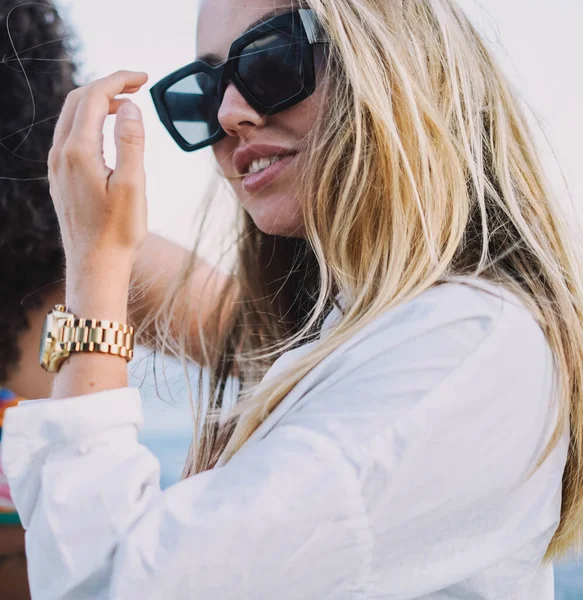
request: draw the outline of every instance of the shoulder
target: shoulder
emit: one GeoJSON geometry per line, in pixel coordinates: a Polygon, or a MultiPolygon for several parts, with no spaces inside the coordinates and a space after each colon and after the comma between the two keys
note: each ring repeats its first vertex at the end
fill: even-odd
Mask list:
{"type": "Polygon", "coordinates": [[[538,338],[539,342],[544,342],[542,331],[531,314],[525,307],[519,298],[501,286],[493,284],[484,280],[458,277],[432,287],[412,300],[386,312],[362,332],[363,338],[378,335],[383,338],[389,332],[400,341],[414,340],[424,335],[437,338],[441,342],[454,341],[467,350],[471,348],[476,348],[491,337],[512,339],[519,344],[525,340],[525,336],[538,338]]]}
{"type": "Polygon", "coordinates": [[[428,392],[446,377],[480,376],[487,377],[513,369],[516,376],[543,372],[552,367],[552,354],[542,329],[518,297],[502,287],[482,280],[459,277],[432,287],[412,300],[389,310],[363,328],[324,362],[320,375],[329,381],[341,376],[345,379],[351,374],[352,378],[376,376],[378,380],[395,376],[398,372],[424,374],[428,392]]]}
{"type": "Polygon", "coordinates": [[[428,447],[475,452],[475,440],[481,440],[482,450],[508,447],[508,440],[513,440],[513,464],[516,468],[509,478],[513,479],[528,469],[542,452],[556,423],[557,403],[555,368],[552,352],[539,325],[517,297],[500,287],[481,281],[460,280],[436,286],[413,300],[387,312],[366,327],[319,365],[297,391],[302,397],[296,400],[295,413],[287,418],[324,431],[343,445],[349,441],[351,454],[359,443],[366,448],[374,438],[388,445],[397,433],[403,448],[428,447]],[[458,440],[450,448],[448,440],[458,440]]]}
{"type": "Polygon", "coordinates": [[[458,281],[434,287],[410,302],[385,313],[321,365],[294,411],[285,416],[282,425],[327,442],[314,448],[314,456],[337,456],[320,449],[334,446],[343,460],[354,468],[374,543],[379,588],[402,591],[402,597],[413,597],[410,587],[422,571],[426,577],[424,594],[470,578],[496,563],[491,579],[512,595],[521,577],[527,578],[537,571],[560,517],[561,482],[568,441],[567,429],[544,465],[535,469],[557,424],[557,397],[553,357],[542,330],[517,297],[503,289],[484,282],[458,281]],[[515,569],[516,577],[508,582],[503,577],[509,567],[515,569]]]}

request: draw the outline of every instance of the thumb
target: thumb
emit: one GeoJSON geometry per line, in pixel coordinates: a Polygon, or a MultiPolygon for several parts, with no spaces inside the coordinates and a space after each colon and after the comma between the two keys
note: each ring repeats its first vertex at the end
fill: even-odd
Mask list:
{"type": "Polygon", "coordinates": [[[144,169],[145,132],[140,108],[130,101],[126,101],[118,108],[115,129],[115,141],[117,152],[116,168],[112,176],[112,183],[118,182],[129,183],[139,183],[138,178],[143,177],[144,169]]]}

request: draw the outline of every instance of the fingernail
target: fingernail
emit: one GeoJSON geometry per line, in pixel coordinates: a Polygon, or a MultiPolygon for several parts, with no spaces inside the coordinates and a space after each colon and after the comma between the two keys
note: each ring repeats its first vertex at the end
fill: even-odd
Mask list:
{"type": "Polygon", "coordinates": [[[141,120],[141,112],[137,105],[130,102],[125,102],[120,109],[122,118],[125,118],[131,120],[141,120]]]}

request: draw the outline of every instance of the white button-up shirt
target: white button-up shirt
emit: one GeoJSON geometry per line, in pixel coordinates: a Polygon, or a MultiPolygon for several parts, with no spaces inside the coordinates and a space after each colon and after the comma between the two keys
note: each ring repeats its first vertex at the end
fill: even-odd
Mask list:
{"type": "MultiPolygon", "coordinates": [[[[127,388],[83,397],[26,404],[7,411],[2,460],[25,528],[31,588],[34,600],[134,600],[176,599],[217,600],[414,600],[547,600],[553,598],[553,568],[541,561],[560,518],[561,484],[568,443],[568,427],[548,459],[532,473],[557,423],[557,380],[552,353],[538,324],[514,296],[490,284],[458,278],[387,312],[334,352],[296,386],[231,461],[160,491],[158,460],[136,440],[142,417],[139,390],[127,388]]],[[[274,372],[288,366],[311,346],[285,354],[273,367],[274,372]]]]}

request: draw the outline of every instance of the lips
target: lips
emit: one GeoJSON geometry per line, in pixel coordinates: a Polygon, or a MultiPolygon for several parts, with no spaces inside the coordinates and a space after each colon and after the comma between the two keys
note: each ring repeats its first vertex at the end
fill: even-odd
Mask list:
{"type": "Polygon", "coordinates": [[[257,173],[246,175],[243,179],[242,184],[245,191],[250,194],[257,194],[272,183],[276,182],[289,167],[295,163],[296,159],[296,154],[289,154],[257,173]]]}
{"type": "Polygon", "coordinates": [[[282,158],[296,155],[298,153],[295,150],[283,147],[271,145],[252,145],[239,148],[234,154],[233,159],[236,170],[239,175],[248,175],[249,168],[254,161],[258,159],[275,157],[282,158]]]}

